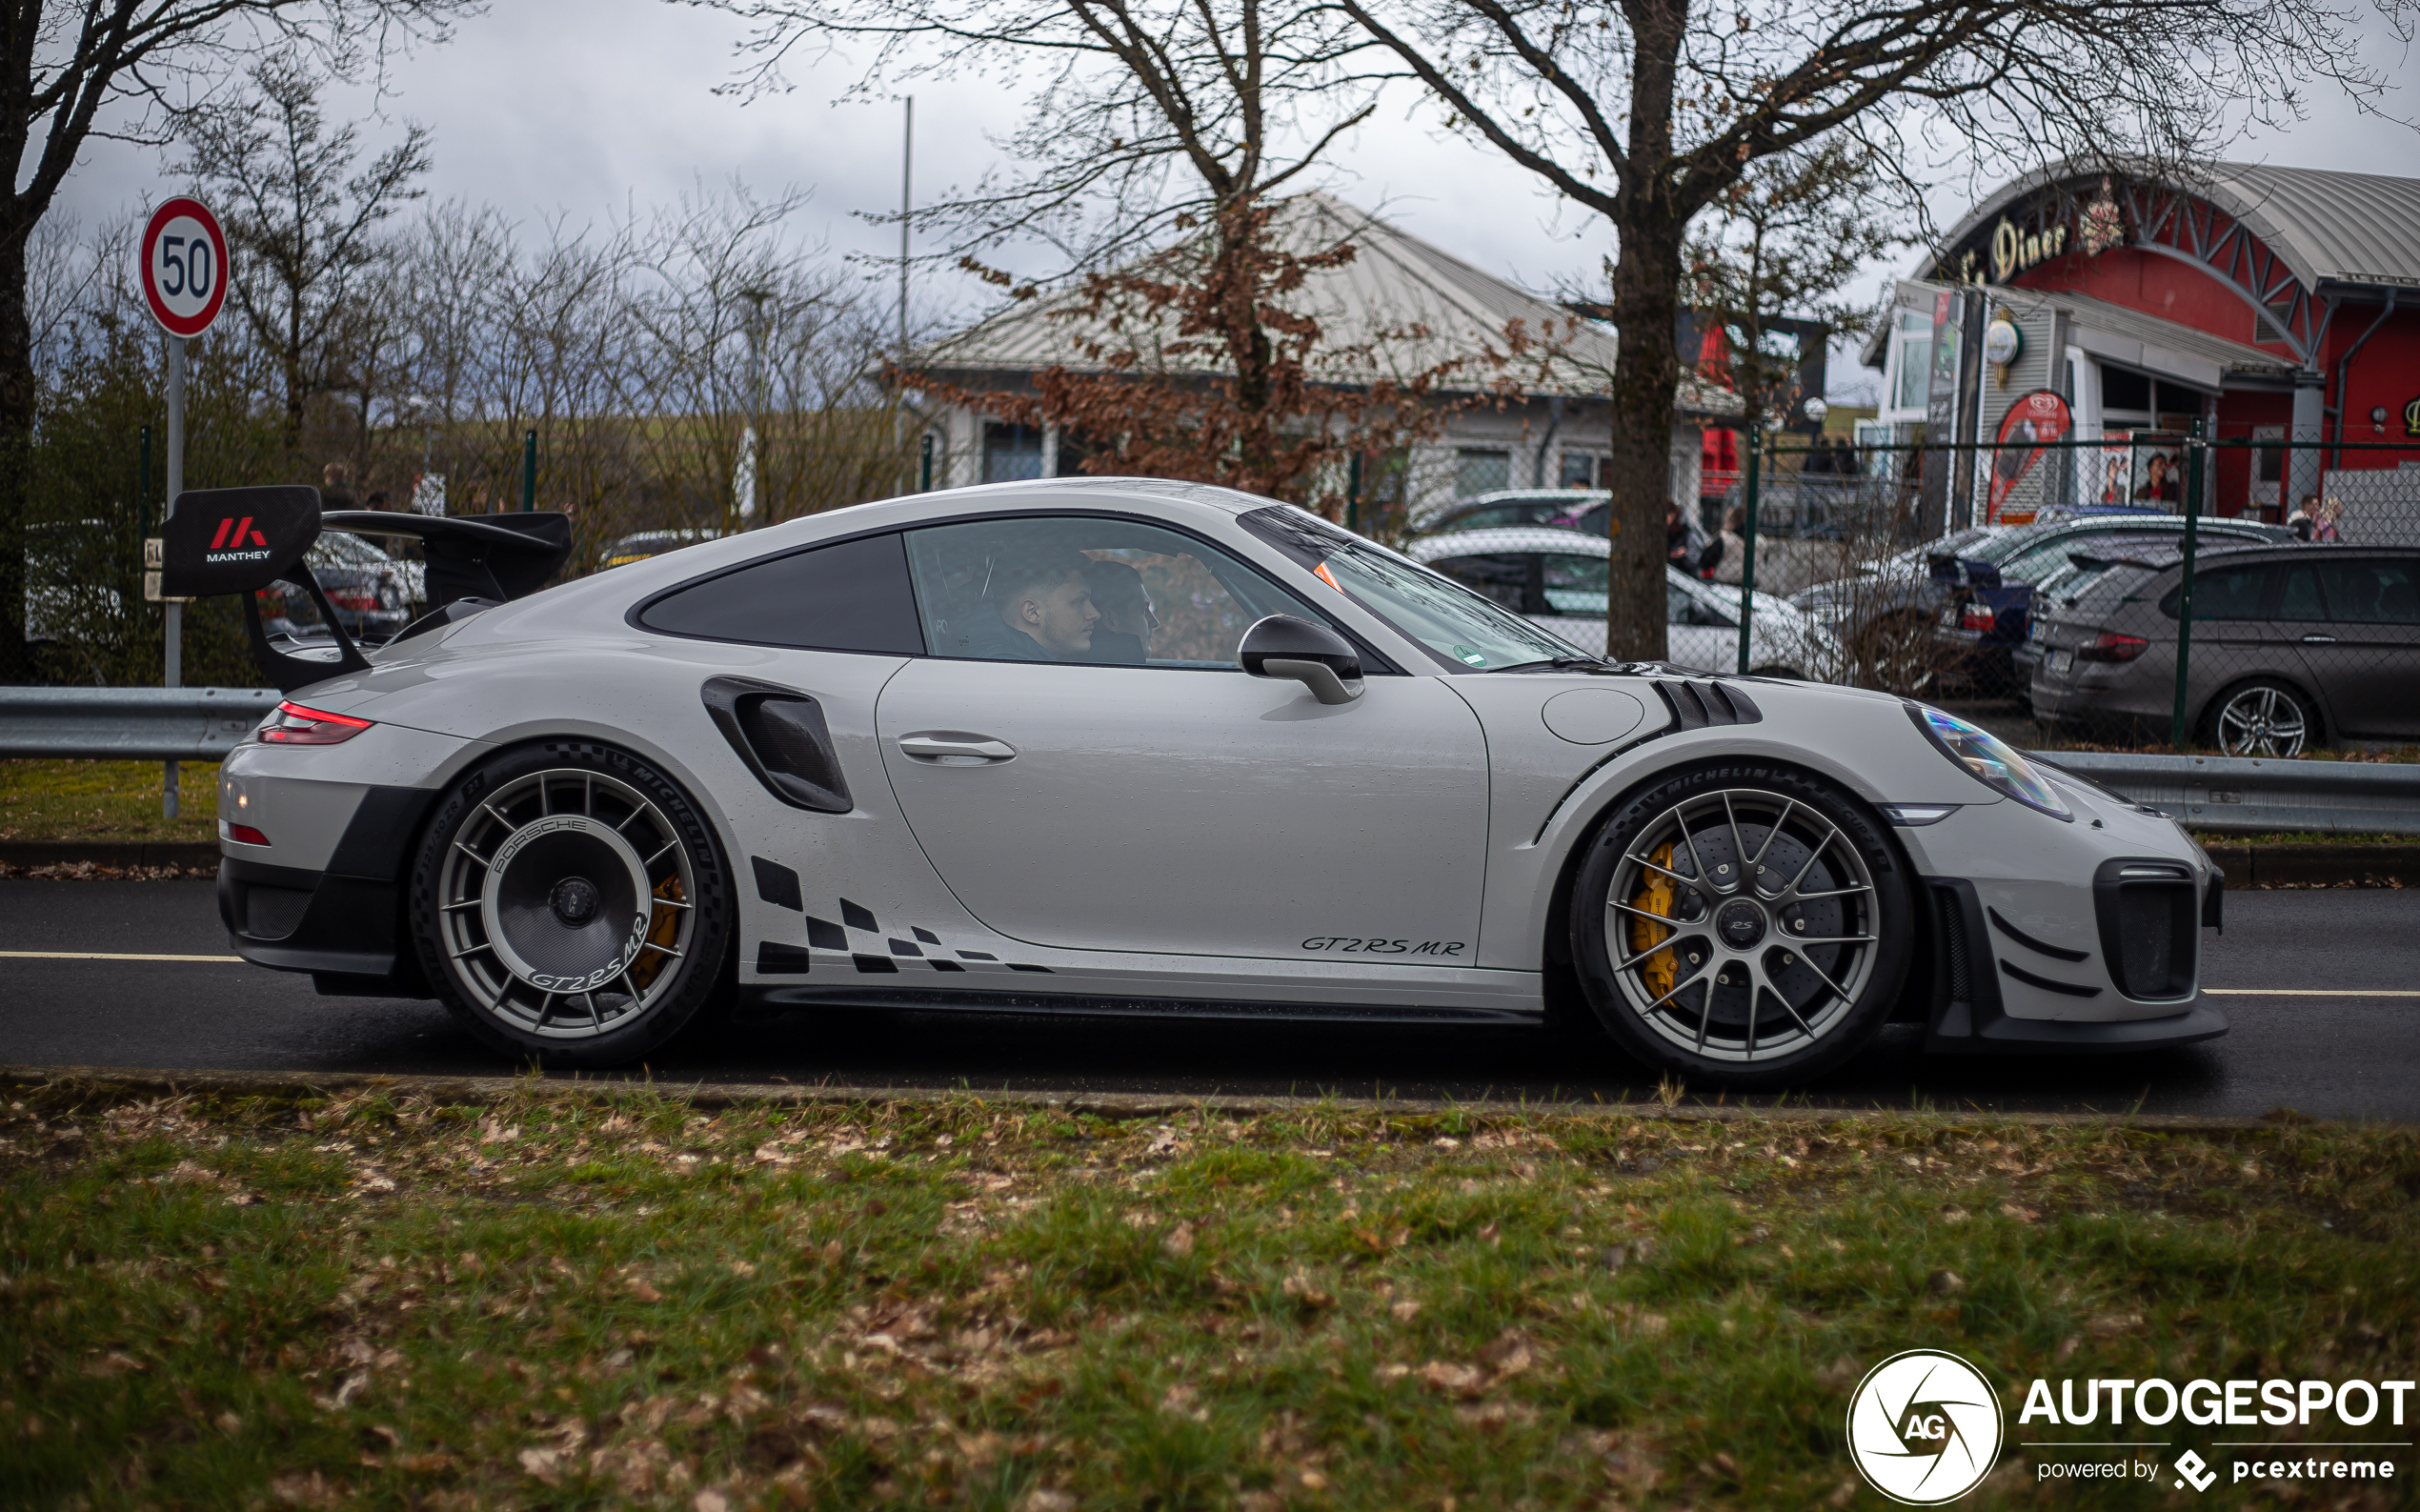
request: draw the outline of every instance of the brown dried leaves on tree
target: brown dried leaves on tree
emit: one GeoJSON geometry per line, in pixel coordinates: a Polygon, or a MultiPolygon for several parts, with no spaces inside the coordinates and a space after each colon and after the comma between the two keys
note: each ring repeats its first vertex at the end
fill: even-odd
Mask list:
{"type": "MultiPolygon", "coordinates": [[[[1089,474],[1180,478],[1218,484],[1341,515],[1354,483],[1353,457],[1379,458],[1436,437],[1457,412],[1518,399],[1524,380],[1543,378],[1564,333],[1529,330],[1516,319],[1479,350],[1437,355],[1437,333],[1422,320],[1402,321],[1335,340],[1328,323],[1301,307],[1314,278],[1352,264],[1358,252],[1350,237],[1289,235],[1285,202],[1260,202],[1220,211],[1200,236],[1134,265],[1087,274],[1044,318],[1059,323],[1074,357],[1033,373],[1030,390],[971,389],[921,373],[907,379],[935,397],[975,408],[1011,423],[1058,428],[1089,474]],[[1410,352],[1417,366],[1396,366],[1410,352]]],[[[1001,287],[1013,280],[969,257],[960,265],[1001,287]]],[[[1015,298],[1039,297],[1028,285],[1011,290],[1015,298]]]]}

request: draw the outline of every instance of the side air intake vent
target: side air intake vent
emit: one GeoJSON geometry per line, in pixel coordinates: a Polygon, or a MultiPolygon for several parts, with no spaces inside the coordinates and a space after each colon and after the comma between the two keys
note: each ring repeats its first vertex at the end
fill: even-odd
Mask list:
{"type": "Polygon", "coordinates": [[[701,699],[720,732],[761,784],[785,804],[808,811],[837,814],[850,812],[853,805],[822,712],[813,696],[776,685],[741,677],[716,677],[701,687],[701,699]]]}
{"type": "Polygon", "coordinates": [[[1745,725],[1761,722],[1762,713],[1743,691],[1715,680],[1691,680],[1656,681],[1656,689],[1672,712],[1679,729],[1684,731],[1715,726],[1745,725]]]}

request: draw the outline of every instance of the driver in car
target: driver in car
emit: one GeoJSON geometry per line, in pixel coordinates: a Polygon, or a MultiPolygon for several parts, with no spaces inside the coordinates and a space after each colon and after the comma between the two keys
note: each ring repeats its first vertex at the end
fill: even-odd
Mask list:
{"type": "Polygon", "coordinates": [[[1079,553],[1052,551],[1008,557],[993,568],[988,597],[998,617],[988,622],[978,620],[963,644],[965,655],[987,658],[1041,661],[1089,659],[1096,626],[1102,616],[1094,604],[1085,571],[1091,562],[1079,553]]]}

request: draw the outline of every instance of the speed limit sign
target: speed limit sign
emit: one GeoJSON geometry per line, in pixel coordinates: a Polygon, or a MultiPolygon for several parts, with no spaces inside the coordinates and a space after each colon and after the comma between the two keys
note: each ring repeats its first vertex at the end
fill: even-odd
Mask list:
{"type": "Polygon", "coordinates": [[[218,316],[225,300],[229,258],[226,240],[218,222],[209,210],[192,197],[179,196],[169,199],[152,212],[144,230],[139,252],[141,282],[151,310],[163,328],[172,335],[190,339],[205,333],[218,316]]]}

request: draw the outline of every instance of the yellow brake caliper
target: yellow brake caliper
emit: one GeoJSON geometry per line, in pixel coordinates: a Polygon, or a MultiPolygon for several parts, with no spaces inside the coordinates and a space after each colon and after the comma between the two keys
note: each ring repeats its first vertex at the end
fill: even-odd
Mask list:
{"type": "MultiPolygon", "coordinates": [[[[678,908],[657,906],[654,908],[647,937],[648,942],[663,948],[655,951],[642,949],[638,957],[630,966],[629,975],[640,993],[646,992],[662,969],[673,958],[665,953],[674,947],[678,932],[678,908]]],[[[655,888],[653,896],[659,900],[676,902],[685,901],[679,875],[676,874],[668,877],[655,888]]]]}
{"type": "MultiPolygon", "coordinates": [[[[1662,870],[1644,871],[1641,884],[1629,902],[1641,912],[1665,917],[1672,917],[1677,895],[1673,880],[1662,870]]],[[[1642,978],[1652,997],[1660,998],[1673,990],[1677,979],[1678,962],[1669,948],[1659,951],[1641,964],[1642,978]]],[[[1672,927],[1652,923],[1633,914],[1629,922],[1629,941],[1631,954],[1652,947],[1678,933],[1672,927]]],[[[1673,847],[1667,842],[1649,857],[1655,867],[1669,868],[1673,847]]]]}

